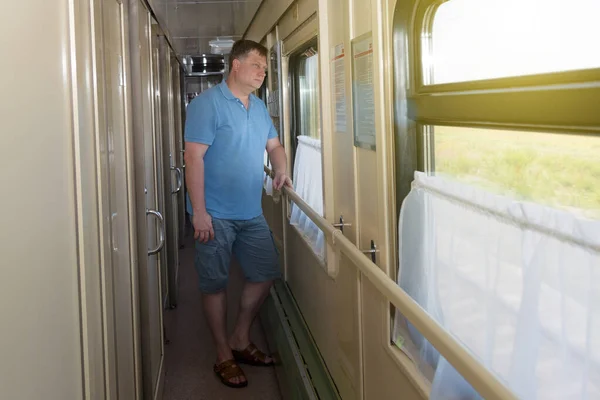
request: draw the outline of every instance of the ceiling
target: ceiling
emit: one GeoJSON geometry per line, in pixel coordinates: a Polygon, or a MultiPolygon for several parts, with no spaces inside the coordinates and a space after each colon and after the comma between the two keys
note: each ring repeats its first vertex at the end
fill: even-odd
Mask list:
{"type": "Polygon", "coordinates": [[[236,40],[241,38],[260,5],[261,0],[149,0],[160,22],[165,25],[176,51],[180,55],[199,55],[212,52],[208,42],[218,38],[236,40]]]}

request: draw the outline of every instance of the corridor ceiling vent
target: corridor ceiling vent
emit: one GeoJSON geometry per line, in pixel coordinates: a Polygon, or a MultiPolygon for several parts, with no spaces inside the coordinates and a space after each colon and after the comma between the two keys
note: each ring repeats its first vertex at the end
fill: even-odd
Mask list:
{"type": "Polygon", "coordinates": [[[182,55],[184,72],[186,76],[199,76],[222,75],[225,73],[225,57],[221,54],[212,54],[190,55],[182,55]]]}

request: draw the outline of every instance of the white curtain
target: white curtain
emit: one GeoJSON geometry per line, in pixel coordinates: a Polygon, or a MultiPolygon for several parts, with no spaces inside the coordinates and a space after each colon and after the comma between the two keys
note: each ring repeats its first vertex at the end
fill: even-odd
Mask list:
{"type": "MultiPolygon", "coordinates": [[[[265,172],[264,174],[263,185],[265,192],[268,196],[273,196],[273,185],[272,178],[265,172]]],[[[268,153],[265,149],[264,158],[264,165],[270,168],[271,168],[270,160],[268,154],[268,153]]]]}
{"type": "MultiPolygon", "coordinates": [[[[600,398],[600,221],[585,220],[570,213],[530,203],[519,202],[443,178],[416,173],[412,189],[402,206],[399,224],[399,286],[409,294],[439,323],[522,399],[584,400],[600,398]]],[[[392,336],[432,379],[432,399],[479,399],[478,395],[442,356],[397,311],[392,336]]]]}
{"type": "MultiPolygon", "coordinates": [[[[308,203],[319,215],[323,215],[322,159],[321,158],[321,140],[304,136],[297,136],[298,143],[295,157],[293,179],[294,189],[302,199],[308,203]]],[[[304,213],[304,212],[293,203],[291,214],[290,223],[296,227],[308,241],[316,255],[323,260],[325,259],[325,242],[323,232],[304,213]]]]}

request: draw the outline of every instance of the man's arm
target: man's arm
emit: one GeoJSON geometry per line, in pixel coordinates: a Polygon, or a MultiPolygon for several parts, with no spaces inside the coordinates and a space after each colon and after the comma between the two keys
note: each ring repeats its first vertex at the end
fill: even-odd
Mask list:
{"type": "Polygon", "coordinates": [[[291,179],[286,175],[287,165],[287,158],[284,149],[279,140],[276,136],[275,138],[268,139],[266,148],[276,175],[273,181],[274,189],[279,190],[285,185],[291,188],[292,184],[291,179]]]}
{"type": "Polygon", "coordinates": [[[209,146],[205,144],[190,142],[186,142],[184,156],[186,167],[185,171],[186,175],[185,177],[189,196],[192,204],[193,214],[194,238],[202,242],[206,242],[214,239],[214,233],[211,216],[207,213],[206,209],[204,185],[204,156],[209,146]]]}

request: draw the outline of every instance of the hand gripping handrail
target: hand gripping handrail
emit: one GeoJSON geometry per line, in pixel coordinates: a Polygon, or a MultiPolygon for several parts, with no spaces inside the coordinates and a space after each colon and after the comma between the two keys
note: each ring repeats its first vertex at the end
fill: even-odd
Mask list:
{"type": "MultiPolygon", "coordinates": [[[[375,264],[344,236],[336,233],[337,229],[330,223],[313,210],[294,190],[288,187],[283,187],[283,193],[301,209],[323,232],[329,244],[343,252],[358,268],[363,274],[418,330],[473,387],[482,397],[488,400],[517,400],[515,394],[505,385],[442,327],[433,319],[404,291],[375,264]]],[[[269,176],[274,177],[273,173],[266,165],[264,169],[269,176]]]]}

